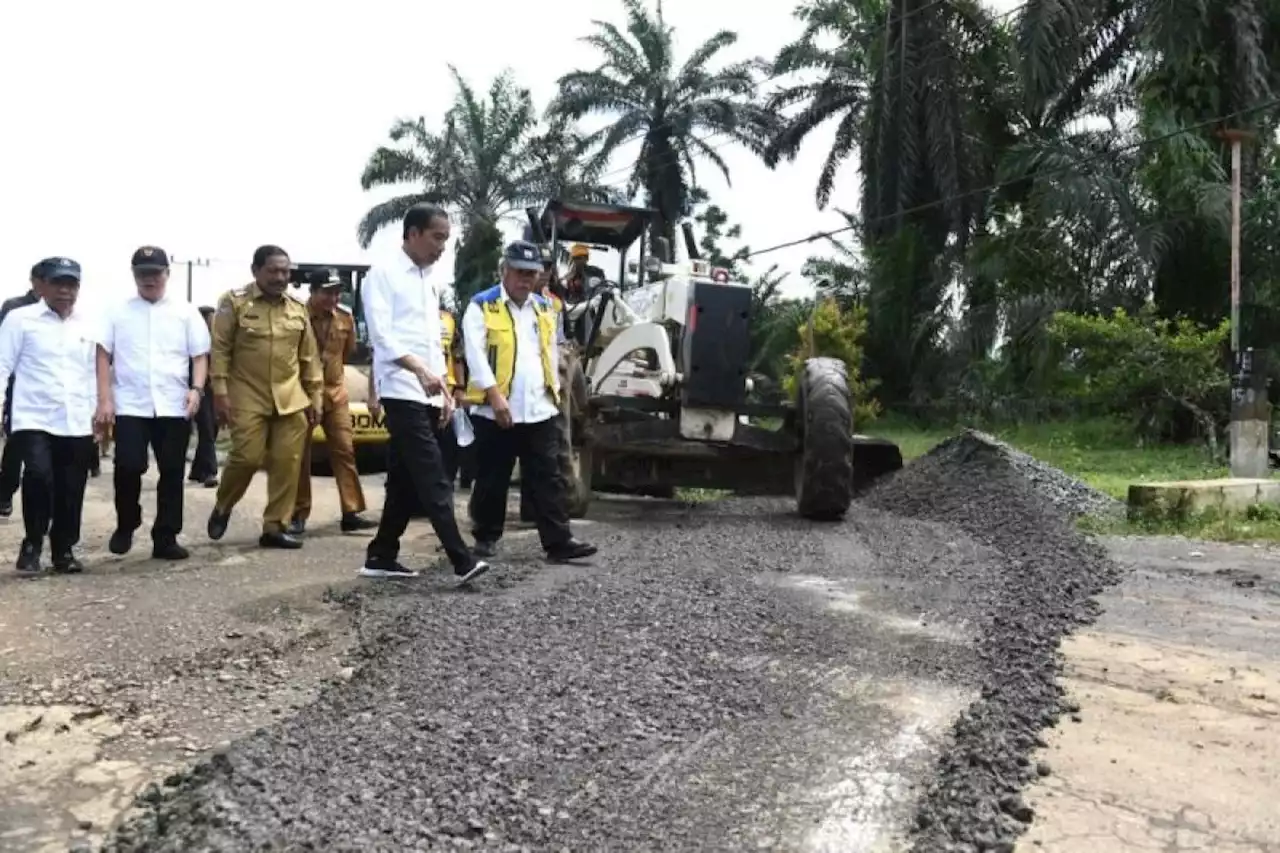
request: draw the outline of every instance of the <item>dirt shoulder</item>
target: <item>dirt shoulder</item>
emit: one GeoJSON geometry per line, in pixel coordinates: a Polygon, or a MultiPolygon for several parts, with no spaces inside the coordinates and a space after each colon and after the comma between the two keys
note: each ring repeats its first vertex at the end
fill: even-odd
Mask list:
{"type": "MultiPolygon", "coordinates": [[[[221,544],[209,543],[202,530],[215,493],[192,484],[186,489],[186,542],[193,546],[193,559],[176,565],[151,561],[147,531],[140,531],[133,553],[122,558],[108,554],[105,545],[114,523],[109,464],[101,478],[91,480],[81,550],[89,571],[82,576],[23,579],[6,570],[22,536],[18,516],[0,523],[0,706],[0,851],[53,851],[96,841],[145,785],[189,764],[201,753],[226,743],[306,704],[325,680],[350,677],[343,658],[353,642],[348,612],[332,599],[353,584],[367,538],[339,534],[337,500],[332,488],[318,487],[311,542],[299,552],[262,551],[255,546],[266,480],[255,482],[221,544]]],[[[428,561],[434,550],[426,526],[413,525],[411,552],[428,561]]],[[[381,477],[366,478],[366,494],[372,507],[382,506],[381,477]]],[[[152,515],[146,494],[143,514],[152,515]]]]}
{"type": "Polygon", "coordinates": [[[1094,626],[1064,642],[1065,687],[1081,711],[1047,734],[1041,771],[1049,774],[1027,795],[1037,817],[1018,849],[1097,853],[1151,850],[1210,850],[1220,853],[1276,850],[1280,841],[1280,643],[1280,549],[1149,537],[1118,537],[1105,540],[1116,560],[1131,570],[1124,583],[1101,598],[1107,612],[1094,626]]]}

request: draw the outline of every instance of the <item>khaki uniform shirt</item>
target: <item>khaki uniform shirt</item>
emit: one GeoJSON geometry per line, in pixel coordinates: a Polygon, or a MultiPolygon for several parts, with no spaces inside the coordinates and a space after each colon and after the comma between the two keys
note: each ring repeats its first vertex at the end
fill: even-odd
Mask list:
{"type": "Polygon", "coordinates": [[[277,300],[268,299],[255,283],[226,293],[219,301],[213,324],[210,382],[215,395],[229,395],[234,410],[263,414],[292,414],[313,406],[318,413],[322,407],[323,372],[315,338],[310,325],[307,307],[295,299],[284,296],[277,300]]]}
{"type": "Polygon", "coordinates": [[[325,405],[326,410],[332,410],[348,404],[349,398],[345,382],[345,363],[354,353],[356,345],[355,325],[352,316],[344,310],[336,309],[326,312],[320,310],[308,303],[311,323],[322,364],[325,405]]]}

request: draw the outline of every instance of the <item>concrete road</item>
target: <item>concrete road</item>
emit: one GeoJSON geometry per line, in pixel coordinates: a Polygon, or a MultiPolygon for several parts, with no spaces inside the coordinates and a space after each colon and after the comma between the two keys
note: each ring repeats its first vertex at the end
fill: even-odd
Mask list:
{"type": "Polygon", "coordinates": [[[1280,550],[1273,546],[1226,545],[1171,538],[1136,537],[1105,540],[1116,560],[1131,570],[1124,581],[1101,597],[1105,612],[1095,625],[1064,642],[1066,688],[1080,707],[1048,737],[1049,747],[1039,756],[1050,773],[1027,796],[1038,815],[1020,849],[1070,853],[1127,853],[1134,851],[1214,851],[1218,853],[1263,853],[1280,849],[1280,550]]]}

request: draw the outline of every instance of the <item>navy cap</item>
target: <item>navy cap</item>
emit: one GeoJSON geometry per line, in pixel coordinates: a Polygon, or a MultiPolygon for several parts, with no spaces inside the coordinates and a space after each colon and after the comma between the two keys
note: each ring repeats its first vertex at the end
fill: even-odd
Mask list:
{"type": "Polygon", "coordinates": [[[131,260],[131,265],[134,270],[143,271],[157,271],[168,269],[170,265],[168,256],[164,250],[154,246],[143,246],[135,251],[131,260]]]}
{"type": "Polygon", "coordinates": [[[542,256],[538,247],[532,243],[525,241],[514,241],[506,247],[504,254],[504,260],[508,268],[522,270],[541,271],[543,267],[542,256]]]}
{"type": "Polygon", "coordinates": [[[69,258],[63,257],[53,257],[43,262],[45,266],[45,279],[52,280],[70,278],[78,282],[81,280],[81,267],[79,263],[69,258]]]}

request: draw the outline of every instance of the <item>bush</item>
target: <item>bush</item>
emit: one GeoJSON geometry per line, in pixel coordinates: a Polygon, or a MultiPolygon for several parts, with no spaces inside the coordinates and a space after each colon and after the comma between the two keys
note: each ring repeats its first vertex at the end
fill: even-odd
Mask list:
{"type": "Polygon", "coordinates": [[[1216,453],[1218,424],[1225,416],[1229,400],[1229,378],[1222,362],[1223,347],[1230,330],[1227,322],[1208,330],[1190,321],[1163,321],[1151,306],[1134,315],[1119,309],[1109,316],[1087,316],[1061,312],[1055,315],[1049,327],[1050,337],[1062,352],[1052,384],[1056,393],[1079,401],[1090,408],[1129,419],[1140,438],[1159,440],[1178,437],[1178,419],[1189,417],[1216,453]]]}
{"type": "Polygon", "coordinates": [[[847,367],[850,394],[854,409],[854,423],[860,425],[874,420],[881,411],[879,403],[872,397],[873,383],[863,380],[861,369],[863,357],[862,339],[867,329],[866,310],[859,305],[843,309],[835,299],[827,298],[816,302],[810,317],[796,327],[801,342],[788,357],[784,389],[789,398],[795,398],[798,379],[806,360],[814,355],[841,359],[847,367]]]}

